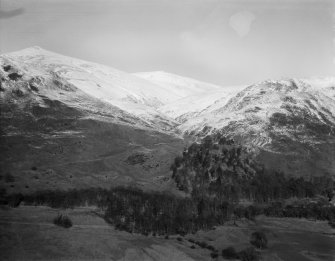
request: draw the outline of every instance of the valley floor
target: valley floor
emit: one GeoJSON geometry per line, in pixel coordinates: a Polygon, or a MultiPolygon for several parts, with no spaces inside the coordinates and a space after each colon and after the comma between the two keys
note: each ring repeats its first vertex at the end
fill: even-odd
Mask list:
{"type": "MultiPolygon", "coordinates": [[[[236,225],[229,223],[209,231],[200,231],[193,235],[187,235],[181,239],[177,240],[178,236],[170,236],[168,240],[161,236],[145,236],[116,230],[97,214],[95,208],[76,208],[72,210],[62,210],[45,207],[20,206],[19,208],[0,208],[0,260],[7,260],[125,260],[205,260],[211,260],[210,251],[197,245],[191,248],[192,244],[189,240],[203,241],[220,251],[229,246],[233,246],[238,250],[248,247],[250,234],[258,229],[264,231],[268,237],[269,247],[261,253],[263,260],[293,260],[298,261],[335,260],[335,230],[330,228],[326,222],[308,220],[304,219],[257,217],[255,221],[238,221],[236,225]],[[73,222],[73,226],[67,229],[53,225],[53,220],[60,213],[66,213],[73,222]]],[[[224,260],[220,257],[216,260],[224,260]]]]}

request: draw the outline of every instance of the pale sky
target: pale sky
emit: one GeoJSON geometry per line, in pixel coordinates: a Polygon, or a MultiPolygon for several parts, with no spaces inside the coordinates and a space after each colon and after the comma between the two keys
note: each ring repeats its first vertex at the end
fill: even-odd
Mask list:
{"type": "Polygon", "coordinates": [[[48,50],[75,57],[108,65],[115,68],[129,72],[152,71],[161,70],[221,85],[232,85],[249,84],[271,78],[295,77],[299,78],[312,77],[335,76],[335,0],[180,0],[0,0],[0,52],[5,53],[37,45],[48,50]]]}

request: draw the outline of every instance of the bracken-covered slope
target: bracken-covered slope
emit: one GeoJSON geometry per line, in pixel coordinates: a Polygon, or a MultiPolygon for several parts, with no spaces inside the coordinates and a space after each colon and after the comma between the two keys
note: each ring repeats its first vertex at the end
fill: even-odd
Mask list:
{"type": "Polygon", "coordinates": [[[215,104],[215,109],[208,108],[198,115],[185,121],[178,127],[182,132],[201,137],[213,133],[221,133],[225,136],[231,137],[259,151],[259,158],[267,167],[281,170],[291,175],[310,176],[327,174],[335,175],[335,104],[332,91],[333,87],[329,85],[323,86],[316,84],[312,87],[311,82],[300,80],[284,80],[280,81],[267,81],[249,86],[231,98],[220,104],[215,104]]]}
{"type": "Polygon", "coordinates": [[[148,188],[159,188],[169,174],[169,166],[176,153],[182,150],[183,141],[174,134],[175,122],[154,110],[161,102],[158,97],[163,96],[157,86],[129,74],[103,66],[59,55],[35,47],[0,56],[0,75],[1,79],[0,94],[1,124],[0,151],[1,187],[9,191],[22,191],[76,187],[99,186],[108,186],[122,184],[135,184],[148,188]]]}

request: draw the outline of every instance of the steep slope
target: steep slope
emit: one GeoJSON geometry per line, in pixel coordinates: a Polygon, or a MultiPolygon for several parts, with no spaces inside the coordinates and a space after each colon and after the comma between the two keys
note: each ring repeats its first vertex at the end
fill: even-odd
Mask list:
{"type": "Polygon", "coordinates": [[[147,72],[135,73],[134,75],[138,77],[142,78],[155,84],[159,86],[163,89],[170,93],[170,96],[168,96],[168,101],[172,102],[182,98],[197,94],[210,92],[222,90],[222,87],[216,85],[203,82],[190,78],[181,76],[174,74],[161,71],[156,71],[154,72],[147,72]]]}
{"type": "Polygon", "coordinates": [[[198,115],[202,111],[213,104],[222,99],[227,99],[230,97],[229,92],[223,90],[218,91],[214,91],[192,95],[179,99],[173,102],[167,104],[159,108],[159,111],[168,116],[175,119],[179,122],[182,122],[191,117],[198,115]]]}
{"type": "Polygon", "coordinates": [[[5,189],[9,192],[18,191],[24,192],[43,189],[60,189],[99,186],[109,187],[120,184],[134,184],[152,189],[160,189],[166,182],[171,161],[183,146],[183,140],[173,135],[174,122],[162,116],[154,109],[158,101],[151,90],[157,87],[131,75],[101,66],[62,56],[37,48],[30,48],[23,51],[0,56],[0,118],[1,122],[0,137],[0,189],[5,189]],[[151,118],[145,110],[150,107],[154,113],[151,118]],[[139,113],[136,106],[147,114],[139,113]],[[150,94],[140,94],[144,90],[150,94]]]}
{"type": "Polygon", "coordinates": [[[161,71],[156,71],[154,72],[149,72],[135,73],[134,75],[152,82],[160,87],[165,89],[174,95],[174,99],[170,99],[170,101],[163,106],[159,107],[158,111],[169,117],[176,119],[178,122],[182,122],[188,118],[193,117],[197,115],[208,107],[219,102],[221,104],[223,100],[227,100],[240,90],[244,88],[244,86],[225,86],[223,87],[208,83],[203,82],[186,77],[184,77],[174,74],[161,71]]]}
{"type": "Polygon", "coordinates": [[[221,107],[215,104],[215,109],[208,108],[195,118],[190,118],[178,127],[183,133],[199,136],[204,136],[208,134],[219,132],[226,136],[232,137],[236,140],[253,147],[259,150],[259,156],[266,166],[285,171],[287,174],[309,176],[326,174],[335,175],[335,101],[331,98],[332,94],[328,91],[329,87],[311,86],[307,81],[289,80],[281,81],[267,81],[248,87],[230,99],[222,103],[221,107]]]}
{"type": "MultiPolygon", "coordinates": [[[[68,85],[70,89],[76,93],[79,92],[101,101],[118,107],[124,111],[139,117],[143,120],[157,128],[160,122],[165,129],[167,124],[172,126],[175,124],[172,120],[167,118],[156,111],[156,108],[166,103],[171,95],[169,92],[150,82],[121,71],[109,67],[94,63],[88,62],[47,51],[39,47],[32,47],[17,52],[1,55],[2,63],[17,70],[22,74],[28,75],[36,81],[44,82],[51,81],[57,84],[65,86],[68,85]]],[[[52,92],[48,86],[42,89],[52,92]]]]}
{"type": "Polygon", "coordinates": [[[243,89],[239,86],[228,88],[222,88],[219,90],[202,93],[185,97],[174,102],[172,102],[160,107],[158,110],[162,113],[176,120],[180,123],[182,123],[191,118],[196,117],[206,112],[210,112],[215,110],[220,107],[224,104],[229,101],[230,98],[234,97],[238,91],[238,90],[243,89]]]}
{"type": "Polygon", "coordinates": [[[327,96],[333,99],[335,99],[335,77],[328,77],[326,78],[319,78],[303,79],[304,82],[308,84],[313,88],[320,91],[327,96]]]}

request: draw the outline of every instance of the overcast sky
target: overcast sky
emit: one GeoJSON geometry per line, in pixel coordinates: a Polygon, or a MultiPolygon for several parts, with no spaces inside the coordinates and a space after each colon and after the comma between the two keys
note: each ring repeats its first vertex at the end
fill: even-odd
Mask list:
{"type": "Polygon", "coordinates": [[[0,53],[14,51],[36,45],[54,52],[104,64],[129,72],[162,70],[222,85],[230,85],[249,84],[270,78],[326,76],[335,76],[335,1],[330,0],[200,0],[0,0],[0,53]]]}

